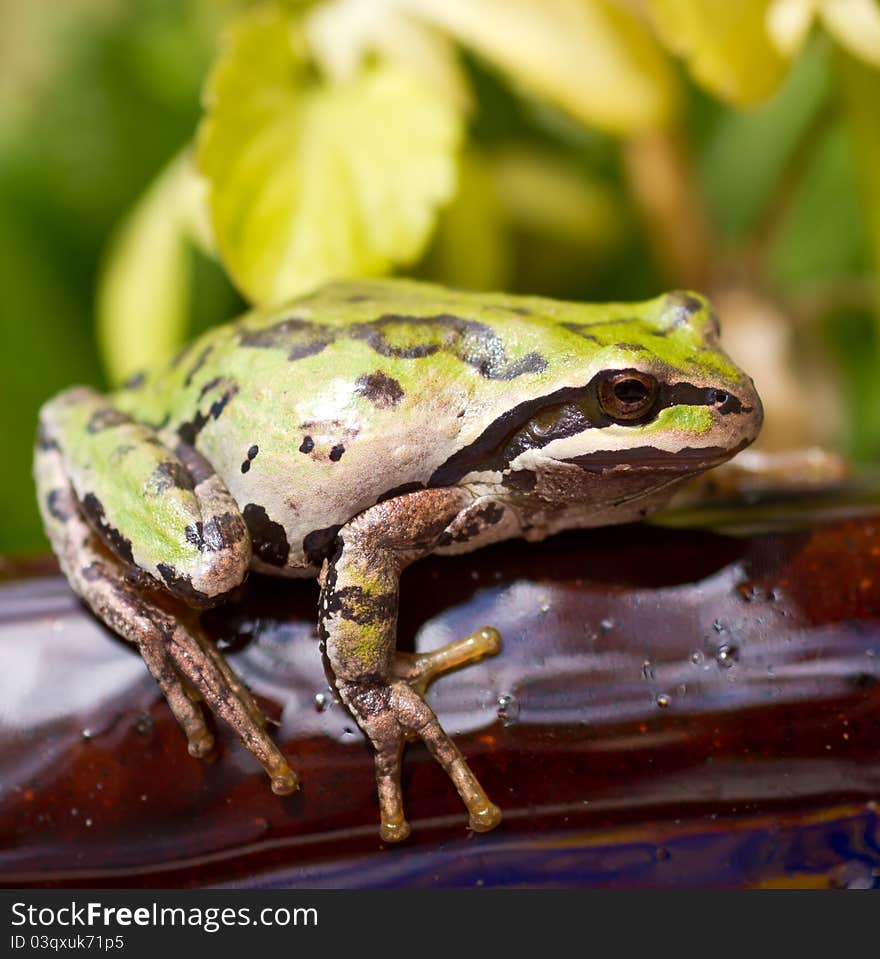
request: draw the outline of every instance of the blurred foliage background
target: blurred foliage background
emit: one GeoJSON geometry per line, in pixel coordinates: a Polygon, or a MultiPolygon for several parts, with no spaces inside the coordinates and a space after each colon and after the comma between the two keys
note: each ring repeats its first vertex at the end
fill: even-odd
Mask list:
{"type": "Polygon", "coordinates": [[[755,376],[769,414],[762,443],[773,449],[821,443],[869,464],[880,450],[880,3],[874,0],[343,0],[0,0],[0,429],[5,443],[0,554],[44,549],[29,470],[37,409],[52,393],[78,381],[109,388],[212,323],[223,322],[250,303],[270,306],[334,276],[406,273],[473,289],[500,289],[582,300],[639,299],[673,286],[703,289],[716,299],[730,352],[755,376]]]}

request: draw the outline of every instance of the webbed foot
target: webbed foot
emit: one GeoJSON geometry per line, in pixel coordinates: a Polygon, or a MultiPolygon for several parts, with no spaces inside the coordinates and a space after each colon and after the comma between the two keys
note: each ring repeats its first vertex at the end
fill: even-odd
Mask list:
{"type": "Polygon", "coordinates": [[[380,834],[385,842],[397,842],[409,837],[410,827],[404,816],[401,786],[401,764],[404,745],[407,739],[420,737],[451,779],[468,811],[470,828],[477,832],[488,832],[501,822],[501,811],[489,798],[467,764],[458,748],[442,727],[423,697],[428,684],[443,673],[497,653],[501,647],[501,638],[496,629],[484,627],[467,637],[430,653],[412,654],[396,654],[389,682],[339,682],[338,687],[341,696],[374,746],[377,784],[381,819],[380,834]]]}

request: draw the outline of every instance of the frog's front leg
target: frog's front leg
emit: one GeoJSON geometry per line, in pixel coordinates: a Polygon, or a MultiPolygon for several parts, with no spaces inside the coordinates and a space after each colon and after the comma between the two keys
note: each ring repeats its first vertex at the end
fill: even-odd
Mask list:
{"type": "Polygon", "coordinates": [[[194,693],[235,730],[266,770],[277,793],[288,793],[297,787],[297,778],[265,731],[265,721],[253,698],[216,649],[200,633],[191,613],[180,602],[222,595],[243,579],[251,552],[246,528],[229,493],[207,464],[190,449],[171,450],[152,429],[129,419],[98,393],[82,388],[66,392],[42,408],[35,467],[40,506],[51,544],[73,589],[105,624],[137,647],[186,735],[191,755],[205,757],[214,745],[194,693]]]}
{"type": "Polygon", "coordinates": [[[499,823],[501,812],[488,798],[459,751],[422,697],[424,687],[438,672],[497,651],[499,643],[496,631],[485,629],[437,653],[409,658],[395,654],[400,572],[410,563],[432,552],[455,517],[473,503],[473,496],[463,489],[433,489],[409,494],[375,505],[341,529],[335,555],[325,563],[322,575],[320,626],[323,647],[340,697],[374,746],[382,836],[387,842],[405,839],[410,830],[404,816],[400,780],[402,751],[406,739],[420,736],[452,780],[469,812],[471,829],[485,832],[499,823]]]}

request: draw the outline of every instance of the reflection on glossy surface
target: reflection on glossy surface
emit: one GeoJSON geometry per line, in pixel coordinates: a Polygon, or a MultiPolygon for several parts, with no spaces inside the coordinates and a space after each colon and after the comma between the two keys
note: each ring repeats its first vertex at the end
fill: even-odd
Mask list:
{"type": "Polygon", "coordinates": [[[740,537],[635,528],[567,534],[541,544],[509,543],[462,558],[424,560],[403,575],[401,647],[436,648],[486,623],[501,629],[505,648],[494,658],[440,680],[428,698],[506,817],[496,834],[467,836],[465,814],[444,775],[420,746],[407,751],[404,788],[414,837],[401,849],[380,848],[370,753],[358,730],[326,686],[313,623],[316,585],[254,580],[239,604],[206,614],[202,621],[278,723],[278,739],[302,776],[303,791],[284,800],[272,795],[252,757],[221,727],[222,756],[211,766],[194,761],[140,659],[86,615],[57,576],[10,579],[0,587],[0,874],[5,884],[116,885],[676,885],[783,884],[863,887],[880,882],[880,824],[872,802],[880,788],[880,526],[865,517],[809,530],[740,537]]]}

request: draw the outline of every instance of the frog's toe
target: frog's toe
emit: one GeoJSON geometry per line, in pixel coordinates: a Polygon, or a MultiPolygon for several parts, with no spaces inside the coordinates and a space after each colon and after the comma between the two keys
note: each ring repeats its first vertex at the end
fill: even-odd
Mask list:
{"type": "Polygon", "coordinates": [[[409,836],[410,828],[404,816],[400,781],[402,752],[406,739],[416,736],[422,739],[453,782],[469,813],[470,828],[478,832],[485,832],[497,826],[501,819],[501,811],[490,800],[453,741],[443,729],[433,712],[409,681],[397,680],[387,684],[346,682],[339,684],[339,693],[375,747],[376,777],[381,819],[380,834],[385,841],[398,842],[409,836]]]}
{"type": "Polygon", "coordinates": [[[404,819],[397,821],[382,819],[380,827],[380,834],[383,841],[391,843],[394,842],[401,842],[409,837],[411,830],[409,823],[404,819]]]}
{"type": "Polygon", "coordinates": [[[501,650],[502,642],[500,633],[493,627],[483,626],[468,636],[433,651],[415,654],[396,653],[392,670],[395,678],[404,679],[416,690],[422,693],[433,680],[446,673],[461,667],[474,664],[487,657],[495,655],[501,650]]]}
{"type": "Polygon", "coordinates": [[[500,808],[493,803],[488,802],[484,807],[470,811],[469,822],[470,828],[476,832],[487,832],[492,830],[501,822],[502,816],[500,808]]]}
{"type": "Polygon", "coordinates": [[[205,760],[209,759],[214,755],[215,742],[214,738],[205,728],[204,732],[199,732],[193,735],[186,731],[188,740],[188,754],[194,758],[205,760]]]}
{"type": "Polygon", "coordinates": [[[300,787],[298,776],[286,763],[282,763],[281,767],[277,769],[271,781],[271,789],[276,795],[283,796],[289,795],[297,791],[300,787]]]}

